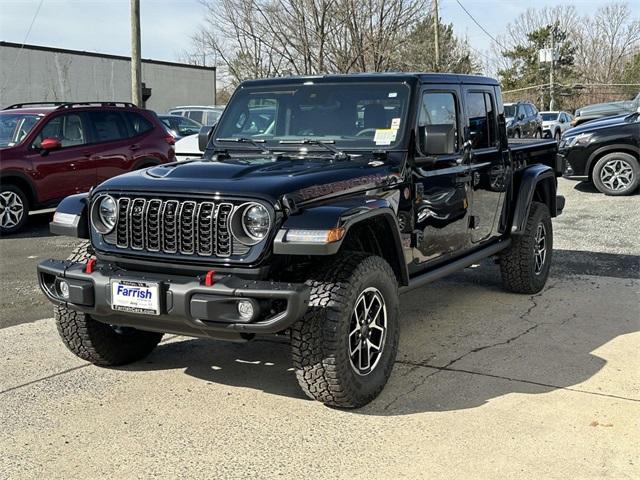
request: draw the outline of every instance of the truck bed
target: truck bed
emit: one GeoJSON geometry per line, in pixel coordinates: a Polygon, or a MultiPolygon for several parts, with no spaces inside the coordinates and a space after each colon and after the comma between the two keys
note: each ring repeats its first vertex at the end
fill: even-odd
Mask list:
{"type": "Polygon", "coordinates": [[[514,165],[528,165],[538,163],[547,165],[554,169],[556,176],[561,176],[563,169],[562,160],[557,155],[557,142],[553,139],[510,139],[508,141],[509,148],[514,165]]]}

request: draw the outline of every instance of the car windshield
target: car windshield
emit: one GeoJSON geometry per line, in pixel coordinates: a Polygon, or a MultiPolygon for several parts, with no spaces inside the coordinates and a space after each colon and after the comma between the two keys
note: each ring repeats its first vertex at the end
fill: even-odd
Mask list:
{"type": "MultiPolygon", "coordinates": [[[[242,138],[257,141],[269,149],[301,148],[291,143],[307,141],[306,149],[326,150],[313,142],[331,142],[338,149],[391,148],[401,140],[407,115],[409,88],[403,83],[334,83],[329,84],[313,84],[244,88],[237,92],[223,114],[216,132],[216,138],[242,138]]],[[[230,148],[230,142],[216,142],[219,148],[230,148]]],[[[234,148],[247,148],[247,142],[238,142],[234,148]]]]}
{"type": "Polygon", "coordinates": [[[20,143],[28,134],[41,117],[41,116],[33,114],[0,113],[0,148],[14,146],[20,143]]]}
{"type": "Polygon", "coordinates": [[[509,118],[510,117],[515,117],[516,107],[515,105],[505,105],[504,108],[504,113],[505,117],[509,118]]]}
{"type": "Polygon", "coordinates": [[[544,121],[556,121],[558,117],[558,113],[543,113],[541,114],[543,122],[544,121]]]}

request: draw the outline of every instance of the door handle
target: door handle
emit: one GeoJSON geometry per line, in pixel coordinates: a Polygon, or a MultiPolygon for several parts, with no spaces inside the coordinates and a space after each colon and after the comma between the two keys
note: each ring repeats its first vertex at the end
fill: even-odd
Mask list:
{"type": "Polygon", "coordinates": [[[130,146],[129,149],[133,151],[137,150],[141,147],[140,146],[139,144],[134,144],[130,146]]]}

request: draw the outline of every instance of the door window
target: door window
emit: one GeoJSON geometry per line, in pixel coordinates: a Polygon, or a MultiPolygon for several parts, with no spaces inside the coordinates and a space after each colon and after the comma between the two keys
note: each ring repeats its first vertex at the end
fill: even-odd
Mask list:
{"type": "Polygon", "coordinates": [[[471,92],[467,94],[467,113],[469,121],[469,127],[470,139],[472,143],[472,148],[479,149],[493,146],[497,140],[497,128],[495,110],[492,97],[489,93],[479,92],[471,92]]]}
{"type": "Polygon", "coordinates": [[[145,133],[153,129],[153,125],[145,118],[141,115],[137,113],[133,112],[127,112],[123,114],[126,116],[126,117],[132,130],[132,136],[136,136],[140,134],[145,133]]]}
{"type": "Polygon", "coordinates": [[[193,111],[189,111],[187,114],[188,118],[190,118],[200,123],[204,122],[203,121],[203,114],[204,112],[200,110],[195,110],[193,111]]]}
{"type": "Polygon", "coordinates": [[[69,113],[57,116],[53,118],[44,126],[32,144],[33,148],[40,148],[41,141],[47,138],[55,138],[59,140],[63,148],[73,146],[82,145],[87,143],[86,126],[81,115],[69,113]]]}
{"type": "Polygon", "coordinates": [[[458,151],[458,136],[456,99],[453,93],[425,92],[422,98],[422,101],[418,125],[420,130],[424,129],[424,133],[420,135],[420,147],[421,151],[430,155],[445,154],[452,154],[458,151]]]}
{"type": "Polygon", "coordinates": [[[94,127],[97,142],[113,141],[128,138],[129,136],[124,119],[119,112],[107,111],[91,111],[89,115],[94,127]]]}

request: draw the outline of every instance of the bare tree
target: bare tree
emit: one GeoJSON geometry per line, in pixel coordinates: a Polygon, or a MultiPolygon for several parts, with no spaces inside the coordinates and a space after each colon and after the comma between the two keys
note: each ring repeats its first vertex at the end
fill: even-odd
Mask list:
{"type": "Polygon", "coordinates": [[[577,37],[577,46],[576,63],[584,81],[588,82],[611,83],[615,81],[627,62],[631,61],[634,55],[640,51],[640,21],[637,17],[633,19],[633,13],[627,3],[612,3],[598,9],[593,18],[584,18],[581,30],[581,35],[577,37]]]}

